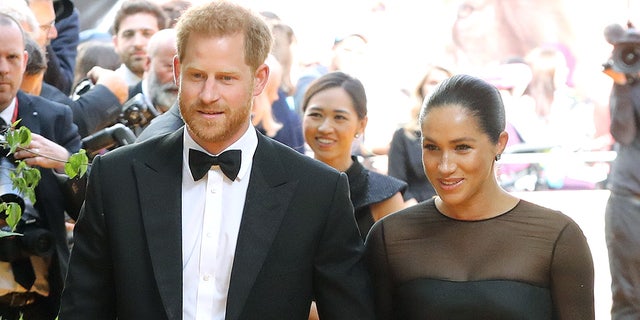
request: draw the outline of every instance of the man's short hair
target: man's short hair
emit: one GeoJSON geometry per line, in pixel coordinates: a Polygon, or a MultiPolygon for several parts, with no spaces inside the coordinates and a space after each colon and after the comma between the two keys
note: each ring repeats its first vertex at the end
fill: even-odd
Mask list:
{"type": "Polygon", "coordinates": [[[27,35],[25,38],[25,49],[28,54],[28,58],[25,71],[25,74],[30,75],[36,75],[41,72],[44,72],[47,68],[47,60],[45,52],[42,48],[32,37],[27,35]]]}
{"type": "Polygon", "coordinates": [[[162,8],[158,5],[152,2],[145,0],[128,0],[124,2],[116,14],[112,28],[113,28],[113,34],[117,35],[120,29],[120,25],[123,20],[127,17],[135,14],[142,13],[146,13],[155,16],[158,24],[158,30],[166,28],[167,24],[167,18],[162,8]]]}
{"type": "Polygon", "coordinates": [[[270,51],[273,39],[269,26],[261,16],[247,8],[229,1],[214,1],[192,7],[183,14],[176,25],[177,33],[177,43],[178,57],[182,60],[184,56],[190,34],[194,33],[209,36],[225,36],[240,33],[244,35],[245,57],[245,63],[251,67],[254,72],[263,63],[270,51]]]}

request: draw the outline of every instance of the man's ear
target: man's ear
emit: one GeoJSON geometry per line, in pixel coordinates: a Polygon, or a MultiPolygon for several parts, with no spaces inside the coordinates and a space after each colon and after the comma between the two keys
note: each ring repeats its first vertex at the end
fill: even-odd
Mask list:
{"type": "Polygon", "coordinates": [[[262,64],[262,65],[258,67],[254,75],[254,81],[255,79],[253,94],[254,97],[260,95],[266,86],[270,72],[267,64],[262,64]]]}
{"type": "Polygon", "coordinates": [[[25,49],[23,52],[22,75],[23,74],[25,73],[27,66],[28,60],[28,56],[29,56],[27,51],[25,49]]]}
{"type": "Polygon", "coordinates": [[[173,69],[174,83],[177,85],[181,84],[180,83],[180,63],[177,55],[175,55],[173,59],[173,69]]]}
{"type": "Polygon", "coordinates": [[[151,62],[151,58],[148,54],[146,57],[144,68],[145,71],[149,71],[150,70],[151,62]]]}

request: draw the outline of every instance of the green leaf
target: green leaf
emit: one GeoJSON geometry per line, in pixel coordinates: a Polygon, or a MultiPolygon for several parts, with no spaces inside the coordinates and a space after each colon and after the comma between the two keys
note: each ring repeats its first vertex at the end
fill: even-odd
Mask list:
{"type": "MultiPolygon", "coordinates": [[[[29,199],[32,203],[36,203],[35,189],[41,178],[41,173],[39,169],[30,167],[23,160],[17,160],[15,167],[7,168],[1,168],[9,171],[9,176],[14,189],[25,199],[29,199]]],[[[18,148],[25,149],[29,146],[32,140],[32,135],[30,130],[26,127],[16,128],[20,120],[12,124],[10,130],[3,135],[0,135],[0,147],[9,148],[9,153],[13,154],[18,148]]],[[[22,212],[21,207],[16,203],[10,203],[0,202],[0,214],[4,213],[6,217],[5,221],[10,228],[12,232],[0,230],[0,237],[12,236],[21,234],[13,232],[21,218],[22,212]]],[[[78,176],[82,177],[88,171],[89,161],[85,150],[81,149],[78,153],[71,155],[68,161],[65,162],[65,172],[70,178],[74,178],[78,176]]]]}
{"type": "Polygon", "coordinates": [[[88,166],[88,158],[86,154],[86,150],[80,148],[79,152],[72,155],[70,157],[65,165],[65,172],[69,177],[73,179],[77,176],[82,177],[86,173],[88,166]]]}
{"type": "Polygon", "coordinates": [[[7,207],[5,212],[6,216],[5,220],[8,226],[10,226],[11,230],[11,231],[15,231],[15,229],[17,225],[21,218],[21,214],[22,214],[20,206],[16,203],[10,202],[11,203],[7,203],[7,207]]]}
{"type": "Polygon", "coordinates": [[[12,126],[12,129],[7,132],[5,137],[10,148],[9,154],[14,154],[18,147],[22,148],[26,148],[30,144],[31,140],[31,131],[26,127],[21,127],[16,129],[15,126],[20,121],[16,121],[12,126]]]}

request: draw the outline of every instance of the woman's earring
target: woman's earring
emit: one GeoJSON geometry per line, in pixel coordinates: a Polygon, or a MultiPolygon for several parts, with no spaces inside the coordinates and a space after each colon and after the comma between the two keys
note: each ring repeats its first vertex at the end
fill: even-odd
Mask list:
{"type": "Polygon", "coordinates": [[[354,137],[356,138],[356,139],[360,137],[360,134],[358,133],[356,133],[354,137]]]}
{"type": "Polygon", "coordinates": [[[497,154],[495,157],[495,161],[499,161],[501,158],[501,154],[497,154]]]}

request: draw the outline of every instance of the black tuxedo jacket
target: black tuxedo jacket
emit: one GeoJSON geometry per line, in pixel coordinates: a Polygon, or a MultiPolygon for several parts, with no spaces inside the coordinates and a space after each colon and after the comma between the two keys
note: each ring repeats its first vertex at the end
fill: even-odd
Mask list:
{"type": "MultiPolygon", "coordinates": [[[[355,223],[346,176],[277,142],[258,134],[258,144],[253,163],[233,264],[225,319],[307,319],[312,298],[316,299],[320,315],[326,319],[373,319],[372,295],[368,275],[362,263],[363,244],[355,223]]],[[[181,185],[183,133],[182,128],[173,133],[116,149],[94,159],[89,181],[87,199],[75,230],[74,246],[62,301],[60,320],[87,319],[182,319],[181,185]]]]}

